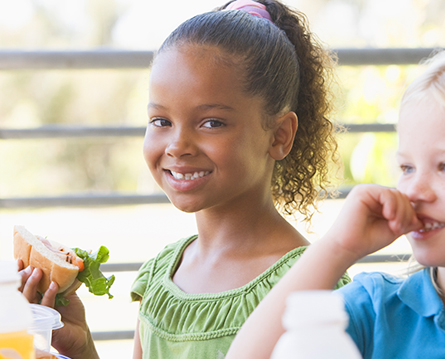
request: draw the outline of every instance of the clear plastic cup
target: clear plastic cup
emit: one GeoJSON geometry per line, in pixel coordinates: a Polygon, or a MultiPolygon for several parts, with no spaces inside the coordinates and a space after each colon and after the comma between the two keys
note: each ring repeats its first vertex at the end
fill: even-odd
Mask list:
{"type": "Polygon", "coordinates": [[[28,332],[34,335],[34,344],[35,348],[49,352],[51,345],[52,331],[61,328],[64,324],[62,323],[60,314],[55,310],[51,308],[45,306],[34,304],[30,304],[33,316],[33,324],[29,327],[28,332]]]}

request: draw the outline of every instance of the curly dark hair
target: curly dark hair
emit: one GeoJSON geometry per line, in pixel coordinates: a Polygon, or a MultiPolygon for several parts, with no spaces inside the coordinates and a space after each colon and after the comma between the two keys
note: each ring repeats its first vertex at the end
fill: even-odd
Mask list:
{"type": "Polygon", "coordinates": [[[159,52],[176,45],[191,43],[220,47],[245,70],[244,84],[246,93],[263,98],[267,115],[265,119],[265,127],[271,128],[277,116],[288,111],[294,111],[298,118],[298,129],[291,152],[282,160],[276,162],[271,181],[272,193],[276,206],[288,214],[301,213],[309,221],[318,199],[328,194],[327,188],[331,185],[329,172],[338,161],[336,134],[336,126],[327,118],[332,109],[332,95],[330,85],[335,78],[333,70],[336,62],[335,56],[324,48],[309,30],[305,15],[274,0],[258,0],[265,6],[271,17],[273,22],[251,15],[246,12],[237,10],[224,10],[232,1],[214,11],[198,15],[184,22],[165,40],[159,52]]]}

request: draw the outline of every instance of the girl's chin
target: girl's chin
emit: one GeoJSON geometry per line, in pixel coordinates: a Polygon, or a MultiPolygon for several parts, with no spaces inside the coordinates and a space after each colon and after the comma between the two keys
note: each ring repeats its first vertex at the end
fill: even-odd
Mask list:
{"type": "Polygon", "coordinates": [[[432,253],[430,252],[432,251],[425,251],[425,249],[421,249],[413,248],[413,256],[417,263],[424,267],[440,267],[445,266],[445,255],[441,255],[441,254],[436,252],[432,253]]]}
{"type": "Polygon", "coordinates": [[[176,208],[182,212],[187,213],[193,214],[199,211],[192,208],[180,206],[175,206],[176,208]]]}
{"type": "Polygon", "coordinates": [[[173,196],[169,198],[170,202],[172,203],[174,207],[183,212],[188,213],[195,213],[201,210],[202,209],[200,205],[196,202],[178,199],[173,196]]]}

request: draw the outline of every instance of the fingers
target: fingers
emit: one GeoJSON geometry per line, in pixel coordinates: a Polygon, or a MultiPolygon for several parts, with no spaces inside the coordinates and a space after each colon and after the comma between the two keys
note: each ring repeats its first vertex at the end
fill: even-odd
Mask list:
{"type": "Polygon", "coordinates": [[[59,288],[57,284],[53,281],[45,293],[42,299],[41,303],[42,305],[54,308],[56,295],[58,291],[59,288]]]}
{"type": "Polygon", "coordinates": [[[382,214],[388,222],[388,226],[395,235],[399,236],[411,231],[419,229],[423,227],[422,222],[418,219],[414,210],[407,196],[394,189],[386,188],[388,189],[382,191],[380,201],[382,204],[382,214]]]}
{"type": "Polygon", "coordinates": [[[23,270],[23,262],[19,260],[18,265],[20,269],[19,273],[21,277],[21,285],[19,289],[30,303],[38,303],[42,305],[54,308],[55,304],[55,300],[59,287],[54,281],[50,283],[50,285],[46,291],[43,296],[37,290],[38,285],[41,279],[42,279],[43,273],[41,269],[35,268],[29,266],[23,270]]]}
{"type": "Polygon", "coordinates": [[[396,189],[377,185],[360,185],[356,186],[350,194],[349,202],[347,197],[345,205],[349,203],[349,208],[347,214],[358,220],[365,219],[367,220],[361,224],[368,235],[370,230],[374,230],[381,236],[385,236],[382,238],[391,238],[395,239],[406,233],[415,230],[421,229],[423,225],[417,217],[414,209],[407,196],[396,189]]]}
{"type": "Polygon", "coordinates": [[[22,260],[21,259],[17,259],[18,269],[18,271],[20,271],[24,269],[24,264],[22,260]]]}
{"type": "Polygon", "coordinates": [[[41,279],[43,274],[41,270],[37,268],[33,268],[29,266],[22,272],[26,273],[22,277],[22,284],[23,282],[23,277],[27,278],[23,286],[22,291],[23,294],[27,299],[30,303],[40,303],[41,295],[37,291],[37,286],[41,279]],[[29,276],[28,273],[30,272],[32,273],[29,276]]]}
{"type": "MultiPolygon", "coordinates": [[[[33,267],[29,266],[27,268],[23,270],[23,268],[19,270],[19,273],[21,277],[21,283],[19,289],[22,293],[24,288],[24,287],[32,273],[33,269],[33,267]]],[[[20,260],[21,264],[19,264],[19,268],[23,267],[23,262],[21,261],[20,260]]]]}

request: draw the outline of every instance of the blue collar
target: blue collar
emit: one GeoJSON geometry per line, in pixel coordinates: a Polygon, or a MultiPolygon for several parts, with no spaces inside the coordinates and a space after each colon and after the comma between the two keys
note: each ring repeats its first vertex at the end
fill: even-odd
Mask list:
{"type": "Polygon", "coordinates": [[[442,311],[444,306],[442,301],[436,291],[431,280],[429,269],[426,268],[408,277],[401,285],[397,293],[401,301],[420,315],[420,316],[427,317],[438,315],[442,311]]]}

